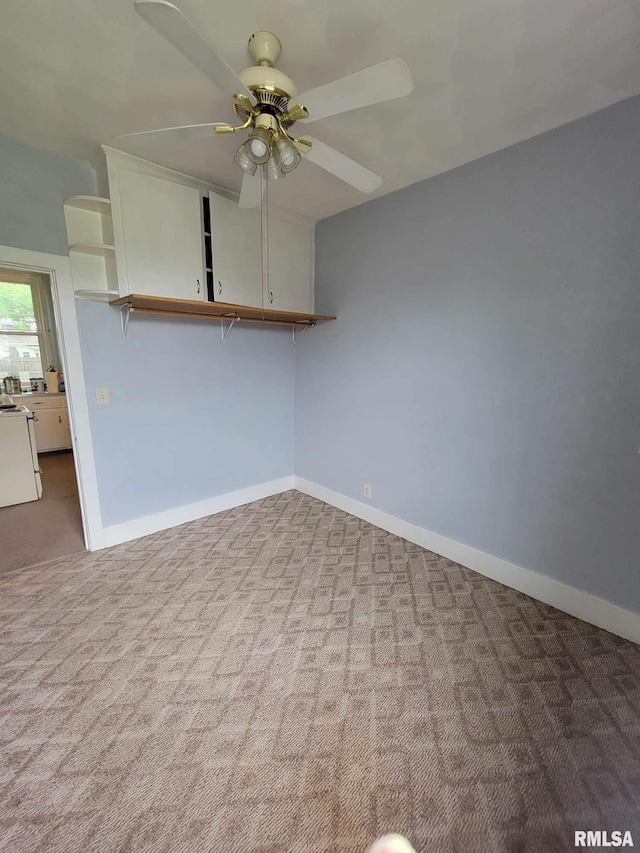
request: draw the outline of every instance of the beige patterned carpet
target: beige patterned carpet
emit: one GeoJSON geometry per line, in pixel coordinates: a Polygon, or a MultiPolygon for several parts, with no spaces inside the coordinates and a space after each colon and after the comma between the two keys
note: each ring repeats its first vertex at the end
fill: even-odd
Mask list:
{"type": "Polygon", "coordinates": [[[640,648],[561,613],[309,497],[290,492],[101,552],[79,555],[15,573],[0,582],[2,658],[0,808],[0,847],[3,851],[193,853],[205,851],[363,852],[375,836],[391,830],[407,834],[418,851],[573,851],[574,829],[631,830],[640,846],[640,648]]]}

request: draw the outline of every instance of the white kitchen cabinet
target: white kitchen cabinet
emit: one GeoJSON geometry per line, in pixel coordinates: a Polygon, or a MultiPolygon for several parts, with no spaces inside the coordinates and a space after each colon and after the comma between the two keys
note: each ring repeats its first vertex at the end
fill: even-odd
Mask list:
{"type": "Polygon", "coordinates": [[[68,448],[70,444],[70,435],[64,409],[42,409],[37,412],[35,424],[36,445],[39,452],[43,452],[68,448]]]}
{"type": "Polygon", "coordinates": [[[209,195],[214,301],[291,311],[308,312],[313,311],[313,231],[310,225],[295,223],[270,210],[268,224],[268,280],[262,283],[262,262],[261,217],[258,211],[240,209],[236,202],[212,192],[209,195]]]}
{"type": "Polygon", "coordinates": [[[117,165],[117,180],[110,182],[115,245],[120,295],[134,293],[197,300],[206,299],[200,206],[201,192],[191,185],[117,165]]]}
{"type": "Polygon", "coordinates": [[[269,278],[265,283],[264,306],[273,309],[305,313],[313,311],[313,240],[314,236],[312,227],[305,224],[294,223],[277,215],[269,215],[269,278]]]}
{"type": "Polygon", "coordinates": [[[106,147],[118,287],[120,297],[133,294],[192,300],[210,300],[232,304],[306,313],[313,313],[314,224],[294,215],[269,208],[269,281],[263,281],[262,263],[261,220],[259,211],[240,209],[236,201],[201,181],[106,147]]]}
{"type": "Polygon", "coordinates": [[[214,301],[243,305],[260,307],[262,303],[261,249],[261,221],[259,211],[241,209],[236,202],[210,191],[209,196],[212,257],[213,287],[214,301]]]}
{"type": "Polygon", "coordinates": [[[19,402],[35,415],[34,425],[37,453],[67,449],[71,449],[72,445],[69,416],[66,398],[63,393],[58,395],[30,397],[26,395],[20,398],[16,397],[13,402],[19,402]]]}

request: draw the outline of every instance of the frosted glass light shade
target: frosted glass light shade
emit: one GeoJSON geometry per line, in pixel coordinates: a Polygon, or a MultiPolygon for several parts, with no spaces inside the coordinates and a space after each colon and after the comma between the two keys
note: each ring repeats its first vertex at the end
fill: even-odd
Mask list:
{"type": "Polygon", "coordinates": [[[285,173],[281,170],[278,164],[277,164],[274,155],[269,160],[267,166],[267,174],[268,180],[277,180],[285,177],[285,173]]]}
{"type": "Polygon", "coordinates": [[[275,140],[273,148],[273,154],[276,164],[283,174],[291,171],[297,167],[301,160],[300,152],[290,140],[279,134],[275,140]]]}
{"type": "Polygon", "coordinates": [[[248,156],[247,149],[249,143],[247,139],[240,147],[235,154],[234,159],[235,163],[241,167],[246,173],[252,176],[255,175],[257,168],[257,164],[248,156]]]}
{"type": "Polygon", "coordinates": [[[265,127],[259,126],[254,128],[247,140],[248,144],[246,150],[247,156],[255,163],[259,165],[268,161],[271,153],[271,132],[265,127]]]}

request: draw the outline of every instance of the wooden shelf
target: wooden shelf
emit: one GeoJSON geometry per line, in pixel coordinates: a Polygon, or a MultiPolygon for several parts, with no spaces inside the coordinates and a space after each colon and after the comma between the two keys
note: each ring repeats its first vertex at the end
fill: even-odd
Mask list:
{"type": "Polygon", "coordinates": [[[108,214],[111,212],[111,204],[110,199],[85,195],[75,195],[66,199],[64,203],[67,206],[95,213],[108,214]]]}
{"type": "Polygon", "coordinates": [[[113,245],[103,244],[81,243],[76,243],[69,246],[69,251],[79,252],[80,253],[103,257],[109,257],[115,254],[115,250],[113,245]]]}
{"type": "Polygon", "coordinates": [[[176,299],[136,294],[131,294],[109,301],[114,307],[128,305],[134,312],[148,313],[167,316],[198,317],[222,320],[238,320],[258,323],[297,326],[311,326],[317,323],[335,320],[334,316],[292,312],[215,302],[176,299]]]}

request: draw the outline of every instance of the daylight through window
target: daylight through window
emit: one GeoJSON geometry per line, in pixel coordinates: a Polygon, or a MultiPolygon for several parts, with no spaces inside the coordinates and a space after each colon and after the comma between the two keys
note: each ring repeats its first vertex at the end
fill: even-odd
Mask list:
{"type": "Polygon", "coordinates": [[[29,390],[33,379],[43,378],[50,364],[60,371],[53,319],[53,310],[48,276],[0,269],[0,379],[11,376],[19,379],[23,390],[29,390]]]}

